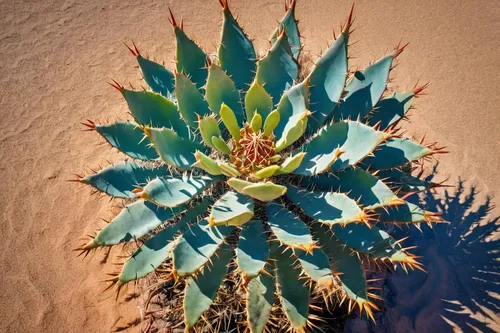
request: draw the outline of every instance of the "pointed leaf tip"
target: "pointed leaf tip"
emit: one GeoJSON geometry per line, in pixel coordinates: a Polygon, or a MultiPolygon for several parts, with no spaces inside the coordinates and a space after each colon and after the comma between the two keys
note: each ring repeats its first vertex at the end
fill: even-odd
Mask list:
{"type": "Polygon", "coordinates": [[[177,23],[173,14],[169,6],[168,9],[170,17],[168,19],[171,24],[174,28],[178,27],[177,24],[177,23]]]}
{"type": "Polygon", "coordinates": [[[349,14],[345,22],[342,27],[342,33],[349,33],[349,30],[353,22],[353,13],[355,4],[354,1],[353,1],[349,14]]]}
{"type": "Polygon", "coordinates": [[[134,56],[140,56],[140,53],[134,41],[132,41],[132,46],[134,47],[130,47],[127,43],[123,42],[123,43],[132,54],[134,56]]]}
{"type": "Polygon", "coordinates": [[[400,41],[394,50],[392,54],[393,57],[396,58],[400,55],[409,44],[409,42],[406,42],[408,43],[402,45],[400,41]]]}
{"type": "Polygon", "coordinates": [[[428,82],[423,85],[419,86],[417,86],[413,89],[413,93],[416,95],[418,95],[430,85],[430,82],[428,82]]]}

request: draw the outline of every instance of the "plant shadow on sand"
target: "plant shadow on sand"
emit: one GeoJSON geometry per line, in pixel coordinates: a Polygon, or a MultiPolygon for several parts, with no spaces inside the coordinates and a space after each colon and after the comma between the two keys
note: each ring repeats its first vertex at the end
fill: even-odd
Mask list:
{"type": "MultiPolygon", "coordinates": [[[[392,234],[398,239],[409,237],[405,242],[405,246],[418,246],[412,251],[420,256],[426,272],[414,271],[408,275],[400,268],[386,277],[383,289],[383,294],[385,311],[376,314],[376,324],[354,317],[347,322],[345,332],[351,333],[410,332],[477,332],[492,333],[497,332],[500,326],[498,314],[500,310],[500,217],[490,217],[493,206],[491,198],[479,199],[475,187],[466,185],[464,181],[459,180],[457,186],[439,195],[427,191],[413,200],[419,200],[427,210],[441,212],[443,219],[450,223],[434,224],[432,229],[423,223],[420,231],[413,226],[392,230],[392,234]]],[[[435,165],[432,175],[427,178],[428,182],[437,174],[435,165]]]]}

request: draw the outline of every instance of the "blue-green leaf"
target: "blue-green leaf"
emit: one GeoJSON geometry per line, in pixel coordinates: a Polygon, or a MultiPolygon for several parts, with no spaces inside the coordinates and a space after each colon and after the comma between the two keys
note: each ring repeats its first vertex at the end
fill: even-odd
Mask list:
{"type": "Polygon", "coordinates": [[[308,121],[311,115],[309,111],[306,111],[301,114],[298,114],[291,117],[283,130],[283,133],[280,138],[276,143],[276,147],[275,151],[279,152],[291,145],[302,137],[306,130],[308,121]]]}
{"type": "Polygon", "coordinates": [[[247,312],[248,325],[252,333],[262,333],[269,319],[273,303],[274,303],[275,283],[273,277],[268,275],[260,275],[250,281],[248,285],[247,300],[246,308],[247,312]]]}
{"type": "Polygon", "coordinates": [[[207,78],[207,72],[206,63],[207,55],[198,45],[187,36],[181,28],[174,24],[174,32],[176,39],[176,60],[177,72],[185,74],[195,83],[198,88],[200,88],[205,85],[207,78]]]}
{"type": "Polygon", "coordinates": [[[239,269],[249,278],[255,278],[263,270],[269,255],[269,246],[267,234],[261,221],[252,221],[242,226],[242,231],[241,231],[237,249],[237,261],[239,269]]]}
{"type": "Polygon", "coordinates": [[[276,277],[282,309],[289,320],[292,327],[300,331],[307,325],[307,321],[309,308],[309,288],[300,277],[300,267],[297,267],[295,263],[296,259],[290,249],[283,251],[280,247],[272,251],[272,256],[275,260],[276,268],[276,277]]]}
{"type": "Polygon", "coordinates": [[[410,109],[415,99],[415,92],[408,92],[406,93],[394,93],[387,97],[382,99],[377,103],[373,113],[368,115],[367,123],[374,127],[378,123],[381,130],[385,130],[403,118],[410,109]]]}
{"type": "Polygon", "coordinates": [[[273,100],[273,104],[278,104],[284,91],[289,89],[293,85],[293,81],[297,80],[299,72],[299,66],[297,62],[292,56],[288,40],[285,34],[281,34],[278,38],[265,57],[258,61],[256,79],[260,84],[264,86],[266,90],[271,96],[273,100]]]}
{"type": "Polygon", "coordinates": [[[335,120],[338,121],[344,119],[364,119],[375,106],[378,102],[385,90],[390,70],[394,56],[390,55],[383,58],[361,71],[356,71],[345,89],[346,93],[341,104],[338,111],[335,112],[335,120]]]}
{"type": "Polygon", "coordinates": [[[345,227],[337,225],[333,227],[333,231],[336,237],[344,243],[348,247],[362,253],[370,255],[371,257],[384,259],[387,258],[393,261],[407,261],[409,260],[408,256],[394,238],[393,238],[384,231],[373,225],[369,226],[362,223],[353,223],[345,226],[345,227]]]}
{"type": "Polygon", "coordinates": [[[189,201],[195,196],[202,192],[207,186],[220,179],[216,176],[189,176],[185,174],[181,177],[169,176],[165,176],[157,178],[147,184],[141,192],[136,194],[139,196],[160,206],[169,207],[176,207],[189,201]]]}
{"type": "Polygon", "coordinates": [[[149,86],[154,92],[162,95],[169,99],[170,99],[174,92],[174,76],[172,72],[163,66],[155,62],[143,57],[138,53],[136,57],[140,68],[143,74],[144,79],[149,86]]]}
{"type": "Polygon", "coordinates": [[[309,176],[316,175],[329,170],[341,170],[356,164],[374,150],[386,137],[385,133],[377,131],[370,127],[354,121],[334,123],[325,127],[308,143],[301,148],[306,154],[300,166],[293,173],[309,176]]]}
{"type": "Polygon", "coordinates": [[[300,33],[298,27],[297,21],[295,18],[295,12],[296,0],[293,0],[290,5],[284,16],[280,22],[279,25],[273,33],[271,37],[271,43],[274,44],[283,29],[285,30],[291,49],[291,51],[295,59],[298,59],[301,49],[300,33]]]}
{"type": "Polygon", "coordinates": [[[293,248],[309,250],[313,247],[313,240],[308,228],[303,221],[302,221],[293,213],[280,204],[274,203],[270,203],[266,208],[269,225],[279,241],[293,248]]]}
{"type": "Polygon", "coordinates": [[[132,161],[123,161],[107,167],[95,174],[84,177],[80,180],[83,183],[90,185],[100,191],[117,198],[135,198],[137,197],[133,190],[153,179],[166,173],[168,169],[163,167],[155,168],[149,168],[141,166],[132,161]]]}
{"type": "Polygon", "coordinates": [[[330,267],[329,260],[323,250],[319,249],[314,249],[311,254],[305,251],[299,250],[295,251],[300,262],[301,266],[304,271],[312,280],[316,282],[320,282],[334,279],[330,267]]]}
{"type": "Polygon", "coordinates": [[[225,238],[230,234],[234,227],[228,227],[224,226],[216,227],[211,227],[207,220],[203,220],[192,226],[179,238],[172,252],[173,266],[179,276],[184,276],[193,274],[208,261],[222,244],[225,238]]]}
{"type": "Polygon", "coordinates": [[[418,160],[429,155],[433,154],[432,149],[418,144],[407,138],[391,138],[379,146],[377,150],[374,151],[374,156],[363,159],[362,163],[371,170],[376,170],[389,169],[405,165],[410,162],[418,160]]]}
{"type": "Polygon", "coordinates": [[[256,54],[252,43],[248,38],[235,19],[230,11],[228,6],[226,5],[223,10],[224,17],[222,29],[221,44],[218,54],[222,69],[223,69],[230,75],[236,86],[240,90],[247,90],[255,75],[256,61],[256,54]]]}
{"type": "Polygon", "coordinates": [[[189,277],[185,288],[184,305],[184,316],[187,331],[194,326],[204,312],[210,307],[227,272],[227,267],[233,255],[233,252],[228,245],[223,245],[211,259],[211,264],[208,264],[205,268],[203,274],[200,274],[195,277],[189,277]]]}
{"type": "Polygon", "coordinates": [[[197,150],[203,151],[205,150],[204,146],[196,142],[189,138],[184,138],[180,136],[173,130],[166,128],[145,128],[144,130],[150,139],[161,159],[171,166],[184,170],[189,169],[196,161],[195,154],[197,150]]]}
{"type": "Polygon", "coordinates": [[[254,209],[253,200],[247,196],[233,191],[229,191],[220,198],[213,206],[211,211],[209,220],[211,225],[226,225],[239,226],[249,221],[254,216],[254,209]]]}
{"type": "Polygon", "coordinates": [[[364,271],[363,266],[359,257],[351,252],[352,251],[336,238],[326,226],[322,226],[314,223],[313,228],[314,235],[318,239],[320,244],[327,255],[334,260],[335,271],[339,273],[338,276],[342,283],[342,287],[350,299],[352,299],[361,304],[362,304],[368,301],[366,277],[364,271]]]}
{"type": "Polygon", "coordinates": [[[209,70],[209,74],[206,89],[206,98],[213,113],[219,115],[220,110],[223,103],[229,107],[235,113],[239,127],[242,127],[244,120],[244,115],[241,103],[240,94],[234,83],[224,70],[222,70],[219,66],[212,64],[209,70]]]}
{"type": "Polygon", "coordinates": [[[330,116],[337,105],[341,97],[347,77],[348,69],[347,50],[349,34],[347,28],[340,35],[330,47],[316,63],[316,65],[306,80],[310,88],[310,110],[313,114],[308,125],[308,133],[315,133],[324,123],[326,119],[330,116]]]}
{"type": "Polygon", "coordinates": [[[332,225],[341,223],[343,224],[361,220],[363,217],[362,211],[355,201],[351,199],[342,193],[328,192],[314,192],[304,189],[300,189],[293,186],[288,186],[286,196],[305,212],[306,214],[322,223],[332,225]]]}
{"type": "Polygon", "coordinates": [[[154,149],[150,147],[151,142],[144,132],[140,129],[136,123],[127,121],[120,121],[115,123],[102,125],[96,124],[95,127],[96,131],[101,135],[114,147],[125,154],[133,158],[143,160],[154,160],[158,158],[158,155],[154,149]]]}
{"type": "Polygon", "coordinates": [[[412,174],[396,169],[388,169],[386,170],[382,170],[377,173],[377,177],[384,180],[384,182],[391,185],[392,187],[397,188],[398,192],[405,194],[410,193],[414,193],[423,191],[439,186],[439,184],[428,181],[423,180],[411,175],[412,174]]]}
{"type": "Polygon", "coordinates": [[[351,198],[358,201],[362,205],[364,209],[373,209],[379,207],[393,205],[398,203],[403,203],[387,185],[379,179],[384,179],[384,177],[375,177],[368,172],[360,168],[350,168],[333,175],[329,174],[323,174],[313,178],[307,178],[302,181],[302,186],[312,186],[319,191],[338,191],[346,194],[351,198]]]}
{"type": "Polygon", "coordinates": [[[190,127],[194,129],[198,127],[198,116],[202,117],[211,114],[208,104],[203,95],[193,82],[188,77],[181,73],[176,73],[175,78],[175,93],[177,100],[179,110],[184,120],[190,127]]]}
{"type": "Polygon", "coordinates": [[[309,87],[305,83],[301,83],[294,86],[288,90],[284,92],[278,105],[277,109],[280,115],[280,120],[274,132],[276,137],[280,137],[283,133],[289,122],[292,117],[297,115],[302,114],[308,110],[309,104],[308,105],[309,97],[309,87]]]}
{"type": "Polygon", "coordinates": [[[174,103],[162,96],[148,91],[136,91],[128,90],[123,88],[121,91],[127,103],[132,115],[137,123],[143,126],[158,127],[165,127],[174,130],[180,137],[188,138],[190,134],[187,126],[181,117],[176,105],[174,103]]]}
{"type": "Polygon", "coordinates": [[[126,261],[120,274],[119,279],[123,284],[143,277],[153,271],[165,261],[171,254],[172,249],[175,244],[173,241],[179,232],[184,232],[190,223],[195,223],[199,217],[203,215],[208,206],[213,202],[210,197],[205,199],[188,210],[177,223],[169,226],[150,238],[134,252],[130,259],[126,261]]]}
{"type": "Polygon", "coordinates": [[[173,209],[167,209],[154,205],[153,203],[142,200],[138,200],[122,209],[122,210],[110,223],[106,225],[88,245],[90,248],[100,246],[110,246],[129,241],[136,240],[145,235],[159,226],[165,221],[173,218],[183,210],[183,206],[173,209]]]}
{"type": "Polygon", "coordinates": [[[422,208],[414,204],[407,202],[406,204],[393,207],[387,207],[384,209],[378,209],[377,212],[379,215],[378,222],[384,223],[407,224],[405,223],[413,224],[425,222],[443,222],[442,218],[441,218],[439,213],[434,213],[423,210],[422,208]]]}

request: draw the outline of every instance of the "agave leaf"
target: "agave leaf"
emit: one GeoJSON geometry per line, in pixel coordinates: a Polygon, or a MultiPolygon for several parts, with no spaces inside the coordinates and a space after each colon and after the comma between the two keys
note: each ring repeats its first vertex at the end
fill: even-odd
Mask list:
{"type": "Polygon", "coordinates": [[[356,164],[374,150],[381,142],[385,140],[387,134],[377,131],[370,127],[354,121],[334,123],[325,127],[308,143],[302,147],[302,151],[307,152],[300,167],[293,173],[310,176],[316,175],[329,170],[341,170],[356,164]]]}
{"type": "Polygon", "coordinates": [[[221,169],[215,160],[212,159],[203,153],[199,151],[195,152],[195,157],[197,161],[193,166],[193,167],[197,167],[202,169],[206,171],[208,173],[212,175],[220,175],[223,173],[221,169]]]}
{"type": "Polygon", "coordinates": [[[100,191],[117,198],[135,198],[138,196],[132,191],[139,186],[146,183],[150,180],[166,173],[167,169],[163,167],[155,168],[147,168],[139,165],[132,161],[122,161],[103,169],[95,174],[84,177],[80,180],[83,183],[90,185],[100,191]]]}
{"type": "Polygon", "coordinates": [[[230,186],[238,192],[242,194],[244,194],[243,189],[248,186],[253,185],[254,183],[237,178],[233,177],[234,178],[231,178],[226,181],[229,186],[230,186]]]}
{"type": "Polygon", "coordinates": [[[310,253],[299,250],[295,252],[301,264],[301,266],[304,271],[313,281],[318,282],[330,280],[333,280],[333,276],[330,267],[329,259],[326,255],[323,250],[319,249],[315,249],[310,253]]]}
{"type": "Polygon", "coordinates": [[[256,54],[252,43],[248,38],[235,19],[226,4],[223,10],[224,17],[222,31],[221,43],[218,54],[221,66],[231,77],[239,90],[247,90],[255,75],[256,61],[256,54]]]}
{"type": "Polygon", "coordinates": [[[151,143],[149,139],[139,127],[136,123],[127,121],[120,121],[112,124],[96,125],[95,126],[96,131],[102,136],[114,147],[123,153],[133,158],[143,160],[154,160],[158,158],[158,155],[154,149],[149,146],[151,143]]]}
{"type": "Polygon", "coordinates": [[[227,180],[227,184],[241,194],[245,194],[255,199],[262,201],[271,201],[285,194],[287,189],[285,186],[275,184],[271,182],[264,182],[254,183],[237,178],[231,178],[227,180]]]}
{"type": "Polygon", "coordinates": [[[214,114],[206,117],[199,119],[198,124],[201,136],[205,145],[211,148],[215,148],[212,142],[212,137],[214,136],[218,137],[221,136],[221,131],[218,122],[214,114]]]}
{"type": "Polygon", "coordinates": [[[241,231],[237,249],[237,263],[239,268],[245,276],[251,279],[259,275],[262,270],[263,270],[269,255],[269,246],[267,234],[261,221],[252,221],[242,226],[242,231],[241,231]]]}
{"type": "Polygon", "coordinates": [[[211,225],[225,225],[240,226],[247,222],[253,217],[254,213],[253,208],[254,210],[253,200],[249,197],[233,191],[229,191],[216,201],[212,208],[209,220],[211,225]]]}
{"type": "Polygon", "coordinates": [[[279,168],[276,172],[275,175],[286,174],[292,173],[294,171],[300,166],[303,161],[304,157],[306,153],[301,152],[294,155],[290,156],[281,164],[279,168]]]}
{"type": "Polygon", "coordinates": [[[200,88],[205,85],[207,78],[207,72],[206,63],[207,55],[198,45],[187,36],[181,28],[174,24],[174,32],[176,39],[176,60],[177,72],[185,74],[195,83],[197,88],[200,88]]]}
{"type": "Polygon", "coordinates": [[[336,237],[348,247],[362,253],[365,253],[375,258],[387,258],[393,261],[408,261],[409,258],[397,241],[384,231],[375,226],[369,226],[359,223],[352,223],[354,224],[349,224],[344,227],[339,225],[332,227],[336,237]]]}
{"type": "Polygon", "coordinates": [[[229,147],[225,141],[220,137],[213,136],[211,141],[212,141],[213,146],[219,151],[227,155],[231,155],[231,151],[229,147]]]}
{"type": "Polygon", "coordinates": [[[110,246],[138,239],[153,230],[165,221],[173,218],[183,210],[183,207],[178,207],[174,209],[167,209],[154,205],[153,203],[142,200],[138,200],[122,209],[122,210],[110,223],[105,226],[87,246],[87,248],[92,248],[100,246],[110,246]]]}
{"type": "Polygon", "coordinates": [[[150,139],[161,158],[164,161],[169,165],[184,170],[189,169],[196,161],[194,154],[197,150],[204,151],[204,146],[187,138],[184,138],[180,136],[173,130],[166,128],[146,128],[144,130],[150,139]]]}
{"type": "Polygon", "coordinates": [[[272,98],[274,104],[278,103],[284,91],[289,89],[293,85],[293,81],[297,80],[299,72],[299,66],[297,62],[292,56],[287,36],[282,32],[265,57],[258,61],[256,79],[261,85],[265,86],[265,89],[272,98]]]}
{"type": "Polygon", "coordinates": [[[290,6],[286,12],[279,25],[273,33],[271,37],[271,43],[274,44],[278,38],[282,30],[284,29],[290,45],[293,56],[297,60],[300,54],[301,49],[300,32],[299,34],[298,23],[295,17],[295,12],[296,0],[293,0],[290,6]]]}
{"type": "Polygon", "coordinates": [[[225,239],[235,228],[229,226],[211,227],[207,220],[203,220],[192,226],[177,240],[172,252],[173,266],[177,274],[180,276],[192,275],[201,267],[206,264],[209,259],[213,260],[218,256],[213,256],[216,251],[221,247],[225,239]]]}
{"type": "Polygon", "coordinates": [[[288,186],[287,197],[301,208],[306,214],[322,223],[333,225],[341,223],[343,224],[362,220],[364,215],[362,210],[355,201],[351,199],[343,193],[325,192],[314,192],[304,189],[300,189],[293,186],[288,186]]]}
{"type": "Polygon", "coordinates": [[[220,178],[215,176],[192,176],[183,175],[183,177],[179,178],[172,176],[165,176],[157,178],[147,184],[141,192],[137,194],[139,196],[160,206],[169,207],[176,207],[189,201],[195,196],[203,191],[207,186],[216,181],[220,180],[220,178]]]}
{"type": "Polygon", "coordinates": [[[190,223],[195,223],[199,217],[203,215],[209,205],[214,202],[210,198],[205,198],[203,201],[189,209],[176,224],[171,225],[161,231],[150,238],[134,252],[130,259],[126,261],[120,274],[119,279],[123,284],[143,277],[153,271],[165,261],[171,254],[172,249],[175,244],[174,239],[179,232],[184,232],[190,223]]]}
{"type": "Polygon", "coordinates": [[[406,138],[392,138],[379,146],[377,150],[374,151],[374,156],[369,156],[361,162],[372,170],[376,170],[389,169],[399,167],[411,162],[433,154],[433,151],[429,148],[418,144],[406,138]]]}
{"type": "Polygon", "coordinates": [[[155,93],[144,91],[133,91],[122,88],[121,91],[127,103],[131,113],[136,122],[142,126],[157,127],[159,128],[164,127],[171,129],[177,133],[180,137],[187,138],[191,135],[186,124],[182,119],[176,105],[172,102],[164,97],[155,93]]]}
{"type": "Polygon", "coordinates": [[[308,125],[308,133],[313,133],[317,131],[331,115],[338,103],[341,97],[347,77],[348,69],[347,49],[349,34],[349,23],[344,30],[335,41],[316,63],[314,68],[306,80],[310,88],[310,110],[313,114],[308,125]]]}
{"type": "Polygon", "coordinates": [[[308,110],[309,106],[309,86],[305,83],[300,83],[285,91],[281,98],[279,103],[277,109],[280,115],[280,119],[278,124],[274,132],[276,137],[280,137],[288,126],[290,126],[289,123],[292,117],[296,115],[302,114],[308,110]]]}
{"type": "Polygon", "coordinates": [[[269,225],[279,241],[284,244],[292,248],[303,249],[308,251],[312,250],[314,243],[308,228],[302,220],[293,213],[280,204],[274,203],[270,203],[266,208],[269,225]]]}
{"type": "Polygon", "coordinates": [[[309,288],[300,277],[300,267],[297,267],[295,263],[296,260],[292,253],[289,249],[283,252],[279,249],[275,249],[272,253],[272,257],[276,260],[276,277],[282,309],[289,320],[293,328],[300,331],[304,329],[307,324],[309,305],[309,288]]]}
{"type": "Polygon", "coordinates": [[[343,290],[345,291],[349,298],[361,304],[368,302],[367,287],[366,279],[363,266],[359,257],[351,252],[352,251],[341,242],[330,232],[326,226],[322,226],[314,223],[313,228],[314,235],[318,239],[320,244],[327,255],[335,260],[335,271],[339,273],[338,277],[341,281],[343,290]]]}
{"type": "Polygon", "coordinates": [[[262,125],[263,121],[262,120],[262,116],[258,113],[254,113],[253,117],[251,119],[250,125],[252,129],[255,133],[259,133],[262,129],[262,125]]]}
{"type": "Polygon", "coordinates": [[[275,184],[271,182],[267,181],[267,182],[254,183],[254,184],[244,187],[242,191],[245,194],[253,198],[263,202],[267,201],[271,201],[285,194],[287,189],[285,186],[275,184]]]}
{"type": "Polygon", "coordinates": [[[398,189],[396,191],[404,194],[420,192],[439,186],[439,184],[432,182],[423,180],[413,176],[410,174],[397,169],[388,169],[386,170],[382,170],[377,173],[377,177],[385,180],[383,181],[398,189]]]}
{"type": "Polygon", "coordinates": [[[268,136],[272,134],[279,123],[280,119],[280,115],[278,110],[273,110],[268,116],[265,121],[264,126],[264,135],[268,136]]]}
{"type": "Polygon", "coordinates": [[[375,106],[378,102],[385,90],[394,55],[388,55],[361,71],[356,71],[346,87],[346,93],[338,110],[335,114],[335,120],[338,121],[344,119],[364,119],[375,106]]]}
{"type": "Polygon", "coordinates": [[[428,222],[429,218],[427,217],[430,215],[437,215],[425,211],[417,205],[407,202],[406,204],[393,207],[387,207],[384,209],[378,209],[377,212],[379,215],[378,222],[383,223],[395,223],[399,224],[410,223],[414,224],[415,223],[428,222]]]}
{"type": "Polygon", "coordinates": [[[302,181],[302,186],[313,185],[316,190],[325,191],[339,191],[346,194],[351,198],[358,201],[366,209],[374,209],[378,207],[400,204],[405,202],[397,198],[396,194],[381,180],[385,177],[376,177],[361,168],[349,168],[334,175],[324,174],[302,181]]]}
{"type": "Polygon", "coordinates": [[[305,132],[308,121],[310,114],[309,110],[302,113],[295,115],[290,118],[283,131],[281,138],[277,141],[275,150],[277,153],[289,146],[302,137],[305,132]]]}
{"type": "Polygon", "coordinates": [[[206,89],[206,98],[211,110],[218,115],[223,104],[227,105],[235,114],[239,127],[243,126],[244,118],[239,92],[231,78],[219,66],[212,64],[209,70],[209,74],[206,89]]]}
{"type": "Polygon", "coordinates": [[[181,73],[175,73],[175,94],[179,110],[187,125],[194,129],[198,128],[198,117],[204,117],[211,114],[208,104],[203,95],[193,82],[185,75],[181,73]]]}
{"type": "Polygon", "coordinates": [[[277,165],[272,165],[267,167],[266,167],[258,171],[253,174],[254,178],[259,179],[264,179],[272,177],[278,170],[281,167],[277,165]]]}
{"type": "Polygon", "coordinates": [[[248,123],[252,119],[255,113],[260,114],[264,121],[272,110],[273,106],[273,102],[271,97],[266,91],[262,85],[257,81],[255,81],[250,88],[246,94],[245,98],[245,102],[246,118],[248,123]]]}
{"type": "Polygon", "coordinates": [[[162,95],[169,99],[170,99],[174,92],[174,81],[175,83],[174,75],[172,72],[163,66],[155,62],[143,57],[138,53],[136,57],[140,68],[143,74],[144,79],[149,86],[154,92],[162,95]]]}
{"type": "Polygon", "coordinates": [[[241,173],[234,167],[231,164],[223,162],[218,162],[218,165],[224,175],[228,177],[237,177],[241,175],[241,173]]]}
{"type": "Polygon", "coordinates": [[[233,252],[228,245],[223,244],[216,254],[211,258],[212,263],[205,267],[203,274],[200,274],[195,277],[189,277],[185,288],[184,305],[184,318],[187,330],[194,326],[204,312],[210,307],[227,272],[227,267],[233,255],[233,252]]]}
{"type": "Polygon", "coordinates": [[[274,300],[275,284],[273,277],[268,275],[260,275],[251,280],[248,285],[246,310],[247,314],[248,325],[251,333],[262,333],[269,319],[274,300]]]}
{"type": "Polygon", "coordinates": [[[415,99],[415,93],[413,92],[399,93],[394,93],[387,97],[382,99],[377,103],[373,113],[368,115],[367,123],[372,126],[379,124],[380,130],[385,130],[396,123],[404,117],[410,109],[415,99]]]}
{"type": "Polygon", "coordinates": [[[235,141],[239,141],[240,139],[240,130],[241,124],[240,126],[239,121],[236,115],[231,108],[224,103],[222,103],[220,109],[219,113],[223,123],[235,141]]]}

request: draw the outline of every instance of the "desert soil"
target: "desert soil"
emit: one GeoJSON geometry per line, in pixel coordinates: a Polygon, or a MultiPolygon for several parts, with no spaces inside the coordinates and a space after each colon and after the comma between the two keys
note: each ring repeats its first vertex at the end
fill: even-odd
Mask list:
{"type": "MultiPolygon", "coordinates": [[[[90,191],[67,181],[76,173],[88,173],[123,157],[110,149],[95,133],[82,132],[80,122],[87,118],[102,121],[127,118],[126,105],[120,95],[106,83],[110,78],[139,87],[142,82],[134,60],[122,43],[134,40],[142,52],[173,67],[174,43],[167,17],[167,6],[171,7],[178,18],[184,17],[185,30],[210,52],[215,51],[219,39],[220,9],[217,1],[143,0],[139,1],[99,0],[52,0],[38,1],[0,0],[0,86],[1,124],[0,173],[3,179],[0,194],[1,223],[0,268],[4,280],[0,283],[0,332],[108,332],[124,326],[138,316],[136,301],[114,300],[114,294],[100,294],[105,273],[113,270],[114,252],[107,260],[102,253],[82,261],[72,250],[82,242],[79,238],[101,226],[100,219],[111,217],[110,207],[119,204],[89,195],[90,191]]],[[[458,176],[478,186],[478,190],[495,198],[500,196],[499,154],[500,56],[500,7],[497,0],[463,1],[357,0],[353,40],[351,68],[361,67],[387,53],[402,39],[411,43],[400,57],[400,65],[394,70],[392,88],[402,90],[411,88],[417,83],[431,82],[427,96],[418,99],[417,109],[412,112],[408,135],[426,136],[426,141],[446,145],[452,153],[441,157],[441,174],[449,176],[452,185],[458,176]]],[[[307,52],[314,58],[325,49],[348,12],[351,1],[300,0],[297,7],[307,52]]],[[[262,55],[268,46],[267,38],[283,13],[283,0],[234,1],[230,4],[262,55]]]]}

